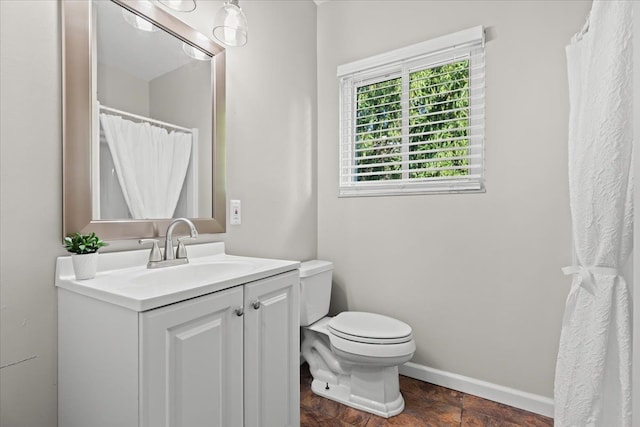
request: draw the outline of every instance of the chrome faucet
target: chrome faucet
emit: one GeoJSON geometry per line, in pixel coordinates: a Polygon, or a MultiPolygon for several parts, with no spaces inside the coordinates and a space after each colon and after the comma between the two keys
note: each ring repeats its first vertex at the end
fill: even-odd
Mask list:
{"type": "Polygon", "coordinates": [[[186,218],[176,218],[169,226],[166,233],[164,260],[167,261],[177,259],[183,259],[188,262],[186,255],[186,249],[184,246],[183,240],[190,239],[194,239],[197,237],[198,233],[193,222],[186,218]],[[181,222],[186,224],[189,228],[190,233],[190,237],[178,238],[178,248],[174,257],[173,248],[173,230],[181,222]]]}
{"type": "Polygon", "coordinates": [[[140,239],[139,244],[149,243],[153,243],[147,266],[148,269],[166,267],[188,263],[186,248],[183,242],[185,240],[197,238],[198,233],[193,222],[186,218],[177,218],[171,223],[167,229],[166,236],[164,254],[162,255],[158,247],[158,239],[140,239]],[[190,236],[178,238],[178,246],[174,255],[173,236],[173,232],[175,228],[179,223],[185,223],[189,228],[190,236]]]}

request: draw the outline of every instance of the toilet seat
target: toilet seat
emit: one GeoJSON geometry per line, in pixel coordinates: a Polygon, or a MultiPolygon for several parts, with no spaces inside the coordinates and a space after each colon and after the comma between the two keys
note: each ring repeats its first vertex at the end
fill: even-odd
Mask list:
{"type": "Polygon", "coordinates": [[[410,326],[403,322],[389,317],[373,313],[359,312],[343,312],[330,320],[327,325],[331,346],[338,351],[351,354],[378,358],[401,358],[411,354],[415,351],[415,343],[413,339],[410,326]]]}
{"type": "MultiPolygon", "coordinates": [[[[415,351],[416,347],[413,339],[402,343],[385,344],[381,345],[377,344],[364,343],[345,339],[330,333],[329,339],[332,349],[338,353],[342,353],[343,357],[347,357],[343,354],[349,354],[359,356],[365,356],[372,359],[373,363],[383,364],[381,359],[394,359],[403,358],[412,355],[415,351]]],[[[398,364],[394,362],[393,364],[398,364]]]]}
{"type": "Polygon", "coordinates": [[[362,312],[343,312],[331,319],[328,326],[330,333],[341,338],[361,343],[388,345],[407,342],[412,339],[412,331],[410,326],[400,320],[374,313],[362,312]]]}
{"type": "Polygon", "coordinates": [[[377,344],[382,345],[397,344],[406,342],[412,339],[411,335],[404,337],[393,338],[385,339],[381,339],[351,335],[329,328],[330,334],[331,334],[340,338],[360,343],[367,344],[377,344]]]}

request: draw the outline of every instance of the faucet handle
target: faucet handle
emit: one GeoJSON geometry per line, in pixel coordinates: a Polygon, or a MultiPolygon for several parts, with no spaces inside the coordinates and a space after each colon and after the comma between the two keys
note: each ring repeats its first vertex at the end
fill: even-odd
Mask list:
{"type": "Polygon", "coordinates": [[[176,259],[186,259],[187,257],[187,252],[184,243],[185,240],[195,240],[195,237],[185,236],[177,239],[178,243],[178,246],[176,250],[176,259]]]}
{"type": "Polygon", "coordinates": [[[157,239],[140,239],[138,244],[142,244],[151,243],[153,244],[149,257],[149,262],[157,262],[162,260],[162,256],[159,248],[158,245],[159,240],[157,239]]]}

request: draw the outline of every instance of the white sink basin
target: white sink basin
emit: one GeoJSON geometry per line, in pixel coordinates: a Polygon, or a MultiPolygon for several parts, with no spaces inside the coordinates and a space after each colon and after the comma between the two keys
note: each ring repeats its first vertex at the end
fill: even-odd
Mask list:
{"type": "Polygon", "coordinates": [[[219,282],[220,280],[234,276],[249,274],[256,269],[256,264],[245,261],[213,261],[204,263],[193,263],[176,266],[166,267],[155,269],[150,269],[136,274],[129,280],[131,284],[146,286],[170,286],[183,283],[187,283],[194,285],[219,282]]]}
{"type": "Polygon", "coordinates": [[[56,271],[56,286],[73,292],[121,306],[139,312],[148,310],[204,295],[297,269],[300,264],[296,261],[291,261],[226,255],[222,241],[188,246],[190,264],[152,269],[146,269],[149,251],[143,250],[99,254],[98,273],[94,279],[76,281],[70,257],[58,257],[56,271]]]}

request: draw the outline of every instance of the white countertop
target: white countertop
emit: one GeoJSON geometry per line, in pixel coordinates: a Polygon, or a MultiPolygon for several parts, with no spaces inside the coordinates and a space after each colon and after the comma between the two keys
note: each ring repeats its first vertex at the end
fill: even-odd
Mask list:
{"type": "Polygon", "coordinates": [[[70,256],[57,258],[55,285],[60,288],[137,311],[145,311],[258,280],[289,271],[298,269],[301,263],[294,261],[234,256],[224,253],[224,242],[218,242],[187,246],[189,264],[149,270],[146,266],[150,249],[99,254],[98,263],[98,271],[94,279],[76,281],[70,256]],[[208,271],[212,274],[201,274],[208,271]]]}

